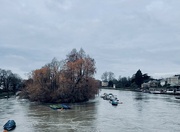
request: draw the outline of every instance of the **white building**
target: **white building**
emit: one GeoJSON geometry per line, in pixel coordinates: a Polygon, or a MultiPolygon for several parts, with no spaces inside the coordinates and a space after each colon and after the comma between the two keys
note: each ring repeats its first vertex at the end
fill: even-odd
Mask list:
{"type": "Polygon", "coordinates": [[[101,85],[103,86],[101,87],[107,87],[108,86],[108,82],[106,81],[102,81],[101,85]]]}
{"type": "Polygon", "coordinates": [[[169,84],[171,86],[180,86],[180,75],[175,75],[166,79],[168,85],[169,84]]]}
{"type": "Polygon", "coordinates": [[[143,83],[141,86],[141,88],[149,88],[150,87],[150,83],[148,81],[147,83],[143,83]]]}
{"type": "Polygon", "coordinates": [[[141,87],[144,88],[157,87],[158,87],[160,82],[157,80],[150,80],[149,82],[145,83],[142,84],[141,87]]]}

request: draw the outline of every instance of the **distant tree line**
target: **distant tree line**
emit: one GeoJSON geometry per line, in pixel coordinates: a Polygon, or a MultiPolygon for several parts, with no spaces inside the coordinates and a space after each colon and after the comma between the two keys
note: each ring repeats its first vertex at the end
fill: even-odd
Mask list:
{"type": "Polygon", "coordinates": [[[16,90],[19,90],[17,89],[21,88],[22,84],[22,80],[18,75],[11,72],[11,70],[8,70],[0,69],[0,93],[5,92],[14,92],[15,94],[16,90]]]}
{"type": "Polygon", "coordinates": [[[102,81],[108,82],[108,87],[112,87],[113,85],[114,84],[115,84],[117,88],[137,88],[141,87],[142,83],[147,82],[153,78],[149,76],[148,75],[147,73],[143,74],[142,73],[140,69],[136,72],[136,73],[131,76],[133,77],[121,77],[120,75],[118,79],[115,79],[115,77],[114,73],[110,72],[104,72],[101,77],[102,81]]]}
{"type": "Polygon", "coordinates": [[[86,101],[90,99],[95,97],[95,94],[99,93],[98,92],[98,84],[96,80],[94,79],[93,75],[95,74],[96,70],[95,64],[95,60],[85,53],[83,49],[81,49],[78,51],[74,48],[67,56],[65,60],[59,61],[55,58],[49,63],[45,65],[41,68],[35,70],[31,72],[28,80],[26,81],[25,86],[21,95],[21,97],[24,97],[30,99],[31,101],[50,102],[79,102],[86,101]]]}

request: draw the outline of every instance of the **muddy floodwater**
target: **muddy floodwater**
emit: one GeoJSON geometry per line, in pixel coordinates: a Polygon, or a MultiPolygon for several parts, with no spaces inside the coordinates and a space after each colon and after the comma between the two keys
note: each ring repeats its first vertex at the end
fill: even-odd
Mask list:
{"type": "Polygon", "coordinates": [[[86,103],[71,104],[72,110],[61,110],[57,111],[50,108],[49,109],[49,105],[33,103],[23,99],[19,99],[15,97],[12,97],[8,99],[0,99],[0,131],[3,131],[3,125],[10,119],[15,120],[17,127],[11,132],[180,132],[180,99],[176,99],[173,95],[153,94],[144,93],[128,91],[112,90],[102,89],[99,94],[100,95],[106,92],[107,93],[113,93],[123,103],[116,106],[112,106],[108,101],[104,100],[98,96],[93,100],[86,103]]]}

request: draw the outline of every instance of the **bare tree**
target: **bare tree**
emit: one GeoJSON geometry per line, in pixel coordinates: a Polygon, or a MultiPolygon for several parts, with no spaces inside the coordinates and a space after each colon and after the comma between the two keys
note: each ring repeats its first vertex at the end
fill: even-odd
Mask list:
{"type": "Polygon", "coordinates": [[[115,77],[114,73],[112,72],[106,72],[108,71],[104,72],[102,76],[101,77],[102,81],[113,81],[115,77]]]}
{"type": "Polygon", "coordinates": [[[113,81],[115,77],[114,73],[112,72],[108,72],[108,81],[113,81]]]}
{"type": "Polygon", "coordinates": [[[102,81],[108,81],[108,72],[104,72],[101,77],[102,81]]]}

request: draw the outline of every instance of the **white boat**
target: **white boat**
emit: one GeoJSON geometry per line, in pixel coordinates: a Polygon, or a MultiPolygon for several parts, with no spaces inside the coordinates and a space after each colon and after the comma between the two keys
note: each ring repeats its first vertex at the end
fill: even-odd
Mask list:
{"type": "Polygon", "coordinates": [[[174,94],[174,90],[168,90],[167,89],[166,94],[174,94]]]}
{"type": "Polygon", "coordinates": [[[177,90],[175,93],[176,95],[180,95],[180,90],[177,90]]]}
{"type": "Polygon", "coordinates": [[[150,93],[155,94],[161,94],[161,91],[157,90],[155,91],[150,91],[150,93]]]}

